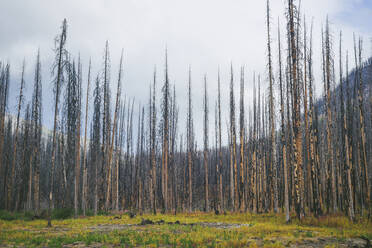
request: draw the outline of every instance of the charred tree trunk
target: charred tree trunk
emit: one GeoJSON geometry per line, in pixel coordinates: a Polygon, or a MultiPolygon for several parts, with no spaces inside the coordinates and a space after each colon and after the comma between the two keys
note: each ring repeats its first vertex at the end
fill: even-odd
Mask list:
{"type": "Polygon", "coordinates": [[[295,25],[295,8],[293,0],[288,0],[288,4],[289,18],[288,22],[290,46],[291,72],[292,85],[293,113],[293,128],[294,142],[293,146],[294,152],[294,184],[296,196],[296,211],[299,219],[304,219],[304,204],[302,196],[302,187],[301,187],[303,178],[302,167],[302,142],[301,127],[300,98],[299,94],[300,84],[297,73],[298,73],[297,67],[298,63],[296,36],[295,25]]]}
{"type": "Polygon", "coordinates": [[[208,105],[207,84],[207,80],[205,75],[204,78],[204,98],[203,102],[204,108],[204,153],[203,151],[204,159],[204,169],[205,177],[204,181],[205,185],[205,203],[204,210],[205,212],[209,212],[209,189],[208,174],[209,176],[208,167],[208,151],[209,153],[208,146],[208,125],[209,127],[208,118],[208,105]]]}
{"type": "Polygon", "coordinates": [[[276,153],[275,127],[274,112],[275,112],[274,105],[274,96],[273,81],[272,62],[271,47],[270,28],[270,11],[269,0],[267,0],[267,39],[268,59],[269,81],[269,93],[270,97],[269,108],[269,115],[271,134],[271,156],[270,163],[271,161],[270,168],[270,192],[272,196],[274,201],[271,205],[273,208],[275,213],[278,212],[278,197],[277,176],[276,153]]]}
{"type": "Polygon", "coordinates": [[[84,140],[84,144],[83,165],[83,175],[82,196],[82,204],[83,214],[85,217],[87,206],[87,199],[86,201],[88,191],[87,188],[87,184],[88,180],[87,175],[88,174],[87,169],[88,168],[87,163],[87,138],[88,132],[87,128],[89,104],[89,95],[91,76],[91,61],[89,61],[88,78],[87,90],[86,95],[85,119],[85,124],[84,131],[85,129],[84,140]]]}
{"type": "Polygon", "coordinates": [[[285,128],[284,107],[283,82],[282,71],[282,66],[281,45],[281,39],[279,25],[278,26],[278,47],[279,55],[278,53],[279,63],[279,77],[280,99],[280,104],[281,126],[281,138],[282,154],[281,154],[283,166],[284,188],[284,206],[286,219],[286,223],[289,223],[290,219],[289,211],[288,178],[287,157],[287,146],[285,136],[285,128]]]}
{"type": "Polygon", "coordinates": [[[238,209],[238,187],[237,183],[238,175],[237,167],[236,150],[236,134],[235,113],[235,105],[233,79],[233,71],[232,66],[231,64],[230,87],[230,132],[231,144],[231,162],[230,167],[231,165],[230,174],[230,188],[232,209],[236,212],[238,209]]]}
{"type": "Polygon", "coordinates": [[[152,97],[151,110],[152,115],[150,120],[151,124],[150,132],[151,134],[151,186],[152,184],[151,193],[151,205],[153,213],[154,214],[156,214],[156,195],[157,183],[156,162],[156,71],[155,69],[154,73],[152,97]]]}
{"type": "Polygon", "coordinates": [[[14,134],[15,138],[14,139],[13,152],[13,156],[11,168],[11,174],[10,185],[8,188],[8,199],[7,201],[8,205],[7,209],[9,210],[13,210],[13,205],[12,203],[14,198],[15,190],[15,186],[16,176],[15,174],[16,168],[17,152],[18,136],[20,117],[21,107],[22,109],[23,95],[23,90],[25,83],[24,79],[25,67],[25,59],[23,62],[20,89],[18,100],[17,114],[16,125],[14,134]]]}
{"type": "Polygon", "coordinates": [[[77,122],[76,137],[75,166],[75,174],[74,195],[74,217],[77,218],[78,212],[78,200],[80,185],[80,156],[81,126],[81,95],[82,97],[81,90],[82,81],[81,78],[82,69],[81,71],[80,56],[79,59],[78,65],[77,86],[77,99],[76,114],[77,122]]]}
{"type": "Polygon", "coordinates": [[[107,210],[109,206],[110,194],[111,190],[112,170],[112,158],[113,154],[114,142],[115,135],[117,124],[117,119],[119,108],[121,92],[121,85],[123,57],[123,51],[121,54],[119,70],[118,77],[117,90],[114,116],[114,120],[112,132],[111,137],[111,147],[110,147],[107,167],[107,173],[106,178],[107,182],[106,191],[106,198],[105,207],[107,210]]]}
{"type": "Polygon", "coordinates": [[[246,158],[245,157],[245,131],[244,100],[244,67],[242,67],[241,70],[240,91],[240,111],[239,118],[240,140],[240,173],[239,194],[239,199],[240,209],[241,211],[245,211],[246,207],[246,198],[245,187],[244,187],[246,182],[244,177],[245,173],[246,158]]]}
{"type": "Polygon", "coordinates": [[[53,198],[54,176],[55,163],[56,143],[56,133],[59,109],[58,108],[59,98],[62,79],[63,70],[65,62],[64,59],[66,52],[64,47],[65,47],[67,32],[67,22],[65,18],[62,25],[62,30],[61,35],[57,38],[56,42],[58,42],[58,47],[56,47],[56,65],[57,73],[55,83],[55,103],[54,120],[52,142],[51,166],[49,180],[50,178],[49,192],[48,215],[48,227],[51,227],[51,211],[53,198]]]}
{"type": "Polygon", "coordinates": [[[163,133],[162,156],[162,186],[163,206],[163,212],[168,212],[168,175],[169,153],[169,89],[168,66],[168,62],[167,51],[166,53],[165,78],[165,82],[163,88],[163,108],[162,106],[163,114],[163,133]]]}
{"type": "Polygon", "coordinates": [[[188,171],[188,201],[189,199],[188,206],[189,212],[192,212],[192,196],[193,198],[192,191],[192,179],[193,153],[193,145],[194,147],[193,138],[193,125],[192,112],[191,91],[191,69],[189,69],[188,93],[188,106],[187,127],[187,151],[188,171]]]}
{"type": "Polygon", "coordinates": [[[220,83],[220,73],[218,73],[218,171],[218,187],[218,195],[219,209],[220,211],[224,209],[223,189],[223,179],[222,174],[223,176],[222,169],[223,163],[222,148],[221,141],[222,143],[221,136],[222,135],[221,128],[221,102],[220,83]]]}

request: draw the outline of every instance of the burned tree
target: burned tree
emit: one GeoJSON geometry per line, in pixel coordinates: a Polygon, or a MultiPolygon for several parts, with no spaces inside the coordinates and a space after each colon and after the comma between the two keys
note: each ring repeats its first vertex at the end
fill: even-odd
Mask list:
{"type": "Polygon", "coordinates": [[[208,146],[208,125],[209,127],[208,118],[208,103],[207,84],[207,80],[205,75],[204,78],[204,97],[203,101],[204,111],[204,152],[203,150],[204,158],[204,169],[205,177],[204,181],[205,185],[205,204],[204,209],[207,213],[209,210],[209,190],[208,175],[209,177],[208,168],[208,151],[209,153],[208,146]]]}
{"type": "Polygon", "coordinates": [[[193,160],[194,138],[193,124],[192,109],[191,88],[191,68],[189,68],[188,92],[188,103],[187,124],[187,152],[188,174],[188,206],[189,212],[192,212],[192,196],[193,198],[192,192],[193,194],[192,187],[192,172],[193,160]]]}
{"type": "Polygon", "coordinates": [[[88,182],[87,173],[87,140],[88,132],[87,128],[89,104],[89,94],[91,79],[91,59],[89,62],[87,88],[86,97],[85,118],[85,126],[84,128],[85,132],[84,137],[83,166],[83,175],[82,196],[82,203],[83,215],[87,214],[86,213],[87,203],[87,192],[88,194],[87,187],[87,180],[88,182]]]}
{"type": "Polygon", "coordinates": [[[67,35],[67,22],[65,18],[61,28],[61,34],[57,37],[55,41],[56,45],[55,50],[56,56],[56,60],[53,69],[54,74],[56,69],[57,70],[54,81],[55,100],[54,115],[54,120],[52,141],[52,145],[51,166],[50,173],[49,180],[50,178],[49,192],[48,215],[48,227],[51,227],[51,211],[53,198],[54,176],[55,163],[56,143],[56,135],[58,116],[59,108],[58,110],[60,92],[63,80],[63,72],[64,68],[67,63],[66,57],[67,53],[65,47],[67,35]]]}
{"type": "Polygon", "coordinates": [[[270,25],[270,9],[269,0],[267,0],[267,43],[268,59],[269,81],[269,115],[271,138],[271,148],[270,181],[271,195],[273,199],[272,207],[274,208],[274,212],[278,212],[278,193],[277,180],[276,151],[275,128],[274,111],[275,113],[274,104],[274,91],[273,87],[274,81],[273,83],[272,61],[271,48],[270,25]]]}
{"type": "Polygon", "coordinates": [[[24,78],[25,68],[25,59],[23,62],[22,69],[19,95],[18,100],[17,114],[16,125],[14,135],[13,156],[11,168],[11,174],[10,185],[8,185],[8,191],[7,202],[8,206],[7,208],[8,210],[12,210],[13,201],[15,190],[15,184],[16,176],[15,174],[16,168],[17,152],[18,136],[20,121],[20,114],[22,106],[24,96],[23,95],[23,91],[25,84],[24,78]]]}

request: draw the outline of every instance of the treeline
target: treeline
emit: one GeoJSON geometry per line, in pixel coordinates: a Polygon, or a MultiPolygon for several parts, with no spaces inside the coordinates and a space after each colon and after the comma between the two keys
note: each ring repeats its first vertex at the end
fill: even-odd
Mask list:
{"type": "Polygon", "coordinates": [[[134,99],[122,97],[123,65],[123,51],[120,59],[117,81],[111,80],[111,64],[108,41],[105,46],[103,70],[93,77],[90,61],[88,65],[88,74],[84,80],[80,55],[76,60],[67,50],[67,21],[63,21],[60,33],[55,40],[55,60],[52,71],[54,88],[54,119],[52,132],[46,134],[42,125],[42,86],[40,52],[36,57],[32,99],[28,103],[24,98],[24,63],[19,88],[17,115],[11,119],[7,113],[10,77],[10,64],[0,63],[0,207],[11,211],[28,210],[39,214],[41,209],[74,208],[76,217],[80,208],[84,215],[89,208],[96,214],[101,210],[176,213],[180,211],[214,211],[218,214],[224,211],[285,212],[286,220],[290,222],[290,212],[295,212],[300,220],[306,215],[317,216],[330,213],[343,212],[353,220],[356,215],[371,214],[370,182],[372,137],[372,60],[363,61],[363,40],[354,38],[354,49],[350,53],[343,48],[341,31],[339,35],[331,31],[328,20],[322,30],[322,46],[321,57],[322,81],[314,81],[313,48],[313,24],[309,26],[294,0],[288,0],[286,10],[285,43],[281,37],[279,22],[276,36],[277,44],[272,43],[270,8],[267,0],[267,70],[264,81],[259,75],[254,75],[252,80],[246,80],[245,67],[241,67],[238,80],[231,65],[227,133],[227,141],[222,140],[223,118],[221,108],[221,81],[219,73],[214,80],[204,76],[203,105],[195,109],[192,102],[192,72],[189,68],[186,117],[180,115],[175,86],[171,84],[168,74],[167,51],[165,55],[165,77],[159,82],[155,69],[147,103],[137,104],[134,99]],[[193,111],[203,111],[203,145],[198,146],[194,128],[193,111]],[[244,100],[247,81],[254,85],[252,107],[247,109],[244,100]],[[208,85],[212,83],[218,85],[217,99],[212,102],[208,95],[208,85]],[[317,100],[315,96],[315,85],[324,85],[323,96],[317,100]],[[239,106],[234,95],[236,83],[239,83],[239,106]],[[349,56],[354,60],[354,70],[349,74],[349,56]],[[180,121],[186,120],[186,130],[180,130],[180,121]],[[110,87],[113,83],[117,94],[112,96],[110,87]],[[82,90],[83,83],[87,83],[86,92],[82,90]],[[90,110],[94,116],[88,118],[90,110]],[[161,95],[156,95],[161,88],[161,95]]]}

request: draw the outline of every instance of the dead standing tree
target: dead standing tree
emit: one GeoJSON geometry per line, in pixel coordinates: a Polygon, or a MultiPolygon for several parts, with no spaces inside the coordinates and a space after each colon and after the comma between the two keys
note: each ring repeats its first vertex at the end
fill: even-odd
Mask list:
{"type": "Polygon", "coordinates": [[[163,212],[168,212],[168,175],[169,153],[169,101],[170,97],[169,90],[168,65],[168,56],[166,50],[165,61],[165,80],[162,91],[163,91],[162,116],[163,133],[162,150],[162,188],[163,208],[163,212]]]}
{"type": "Polygon", "coordinates": [[[67,36],[67,22],[65,18],[61,28],[61,35],[58,36],[55,41],[56,45],[55,51],[56,53],[56,60],[53,68],[53,72],[57,71],[56,77],[54,81],[55,100],[54,123],[53,128],[52,145],[51,166],[49,178],[50,183],[49,188],[49,193],[48,214],[48,227],[51,227],[51,211],[53,198],[54,176],[55,163],[56,143],[56,131],[57,127],[58,115],[59,110],[58,107],[60,92],[63,80],[63,70],[67,62],[66,58],[67,52],[65,49],[66,40],[67,36]]]}
{"type": "Polygon", "coordinates": [[[275,127],[274,112],[275,112],[274,105],[274,101],[273,76],[271,48],[270,25],[270,9],[269,0],[267,0],[267,45],[268,59],[269,81],[269,115],[271,138],[271,157],[270,172],[269,170],[270,176],[270,187],[271,197],[273,197],[272,207],[274,208],[274,212],[278,212],[278,195],[277,176],[276,153],[275,127]]]}
{"type": "Polygon", "coordinates": [[[115,109],[114,116],[114,120],[111,137],[111,144],[108,156],[106,175],[107,184],[106,189],[106,195],[105,208],[108,209],[109,207],[110,194],[111,190],[112,170],[112,157],[113,153],[114,143],[115,134],[117,126],[117,121],[119,108],[121,92],[122,69],[123,63],[123,52],[122,50],[121,55],[119,68],[118,79],[116,97],[115,109]]]}
{"type": "Polygon", "coordinates": [[[222,172],[223,160],[222,149],[222,145],[221,134],[222,136],[221,127],[221,99],[220,80],[220,72],[218,72],[218,104],[217,102],[218,108],[218,165],[217,169],[218,175],[218,195],[219,209],[220,211],[224,209],[223,189],[222,172]]]}
{"type": "MultiPolygon", "coordinates": [[[[345,168],[347,185],[347,192],[345,195],[348,201],[348,214],[351,221],[354,221],[355,216],[354,211],[354,204],[352,184],[351,170],[352,170],[351,152],[348,134],[347,129],[348,131],[347,116],[345,113],[345,108],[344,95],[343,88],[344,90],[343,81],[342,48],[342,32],[340,32],[339,57],[339,63],[340,69],[339,67],[340,79],[340,100],[339,105],[340,103],[341,117],[342,125],[341,130],[342,146],[341,148],[344,154],[343,161],[345,165],[344,168],[345,168]]],[[[348,87],[349,78],[347,74],[346,79],[346,86],[348,87]]],[[[346,73],[348,73],[348,60],[346,63],[346,73]]]]}
{"type": "Polygon", "coordinates": [[[362,94],[363,88],[362,53],[363,40],[359,37],[358,44],[358,50],[355,41],[355,36],[354,38],[354,47],[355,59],[356,73],[355,82],[357,90],[358,107],[359,115],[359,120],[360,136],[361,138],[360,143],[360,147],[359,151],[361,158],[361,163],[360,167],[361,167],[363,171],[362,173],[364,178],[362,180],[364,185],[365,200],[366,202],[365,207],[369,210],[370,202],[370,192],[369,179],[367,158],[366,147],[366,141],[364,109],[363,92],[362,94]]]}
{"type": "Polygon", "coordinates": [[[209,212],[209,190],[208,175],[209,177],[208,168],[208,151],[209,153],[208,146],[208,124],[209,126],[208,119],[208,104],[207,83],[207,79],[205,75],[204,78],[204,97],[203,101],[204,111],[204,153],[203,151],[204,157],[204,169],[205,177],[204,181],[205,185],[205,203],[204,210],[205,212],[209,212]]]}
{"type": "Polygon", "coordinates": [[[8,64],[0,66],[1,71],[0,86],[0,122],[0,172],[1,186],[0,184],[1,189],[0,192],[4,200],[0,202],[0,206],[4,205],[5,208],[6,200],[6,194],[5,190],[6,182],[7,179],[5,173],[4,159],[4,155],[5,127],[5,118],[7,106],[9,89],[9,84],[10,66],[11,65],[8,64]]]}
{"type": "Polygon", "coordinates": [[[99,199],[98,192],[98,180],[99,182],[98,173],[101,156],[100,152],[101,152],[100,144],[101,142],[100,138],[101,126],[101,93],[99,77],[97,76],[95,83],[95,88],[93,92],[94,100],[94,108],[92,124],[92,128],[93,128],[92,132],[91,155],[91,161],[94,161],[94,190],[93,205],[94,215],[97,215],[98,211],[98,203],[99,199]]]}
{"type": "Polygon", "coordinates": [[[80,55],[79,54],[78,69],[77,77],[76,79],[77,83],[76,90],[77,91],[76,98],[77,96],[76,102],[76,106],[75,113],[77,126],[76,131],[76,135],[75,156],[75,176],[74,181],[75,179],[74,186],[74,217],[77,218],[78,212],[78,200],[80,185],[80,167],[81,167],[80,163],[81,158],[80,154],[81,140],[81,104],[82,88],[81,90],[82,84],[82,71],[80,59],[80,55]]]}
{"type": "Polygon", "coordinates": [[[37,215],[39,213],[40,203],[39,199],[40,187],[40,166],[41,158],[40,160],[41,127],[42,123],[41,122],[42,103],[41,102],[42,95],[41,74],[40,51],[38,50],[35,69],[35,74],[34,81],[32,102],[31,111],[31,125],[32,139],[31,143],[33,148],[32,149],[29,164],[29,179],[28,186],[27,205],[27,209],[30,210],[32,209],[32,189],[34,189],[34,202],[33,207],[37,215]]]}
{"type": "Polygon", "coordinates": [[[193,198],[192,191],[192,176],[193,156],[194,142],[193,137],[194,133],[193,128],[192,105],[191,92],[191,68],[189,68],[188,92],[188,104],[187,125],[187,150],[188,172],[188,196],[189,200],[188,205],[189,212],[192,212],[192,196],[193,198]]]}
{"type": "Polygon", "coordinates": [[[25,60],[23,60],[20,88],[18,100],[17,114],[16,125],[14,134],[15,138],[14,137],[13,156],[11,168],[11,177],[10,182],[9,180],[10,185],[8,185],[8,196],[7,202],[8,206],[7,208],[8,210],[12,210],[12,204],[14,196],[15,190],[16,173],[15,175],[16,168],[17,152],[18,137],[20,118],[20,114],[22,106],[23,100],[23,91],[25,84],[24,78],[25,68],[25,60]]]}
{"type": "Polygon", "coordinates": [[[85,117],[85,123],[84,128],[85,132],[84,137],[84,142],[83,167],[83,175],[82,196],[82,204],[83,214],[85,217],[87,206],[87,192],[88,194],[87,185],[88,180],[87,176],[88,172],[87,171],[88,168],[87,163],[87,138],[88,134],[87,125],[88,120],[89,100],[89,95],[91,79],[91,60],[89,61],[88,76],[88,80],[86,96],[85,117]]]}
{"type": "Polygon", "coordinates": [[[156,162],[156,70],[155,68],[154,72],[152,96],[152,100],[150,102],[150,109],[151,107],[150,116],[150,129],[151,159],[151,188],[150,192],[151,196],[150,195],[151,206],[153,214],[156,214],[156,195],[157,183],[156,162]]]}
{"type": "Polygon", "coordinates": [[[231,205],[233,210],[236,211],[238,210],[238,189],[237,180],[238,174],[237,167],[236,144],[236,134],[235,111],[235,107],[234,90],[234,86],[233,69],[231,64],[230,79],[230,136],[231,152],[230,177],[230,189],[231,205]]]}
{"type": "Polygon", "coordinates": [[[240,103],[239,124],[240,146],[240,172],[239,193],[239,201],[240,209],[241,211],[245,211],[246,207],[246,198],[245,185],[246,183],[244,175],[245,175],[245,167],[246,163],[245,154],[245,126],[244,105],[244,67],[241,68],[240,89],[240,103]]]}
{"type": "Polygon", "coordinates": [[[283,90],[284,92],[282,69],[281,43],[281,38],[279,24],[278,26],[278,48],[279,78],[280,100],[280,104],[281,126],[281,150],[282,148],[281,159],[283,164],[284,190],[284,209],[286,217],[286,222],[287,224],[290,220],[289,208],[288,181],[288,176],[287,153],[287,147],[285,135],[285,128],[284,105],[284,99],[283,90]]]}
{"type": "Polygon", "coordinates": [[[330,38],[330,33],[328,19],[327,20],[325,38],[325,70],[326,76],[325,87],[326,91],[327,111],[327,161],[328,167],[331,171],[331,179],[332,205],[333,211],[336,212],[337,210],[336,182],[335,169],[335,165],[333,157],[332,134],[333,126],[331,106],[331,89],[332,73],[331,69],[333,66],[333,58],[331,57],[332,51],[332,46],[330,38]]]}
{"type": "Polygon", "coordinates": [[[294,185],[296,197],[296,211],[299,219],[304,219],[304,202],[302,196],[302,187],[301,187],[303,178],[302,167],[302,138],[301,129],[300,96],[300,81],[298,78],[298,72],[297,68],[298,62],[298,55],[297,43],[296,41],[297,37],[295,27],[296,15],[295,10],[294,0],[288,0],[288,18],[289,44],[290,70],[292,85],[291,89],[292,95],[292,103],[293,131],[294,141],[293,145],[294,155],[294,185]]]}
{"type": "MultiPolygon", "coordinates": [[[[110,135],[111,126],[110,103],[110,61],[109,44],[107,40],[106,42],[104,54],[104,60],[103,83],[103,112],[102,135],[102,167],[103,173],[102,178],[107,178],[108,175],[106,173],[110,170],[106,167],[108,166],[107,159],[108,161],[108,155],[110,147],[110,135]]],[[[104,197],[105,197],[104,193],[108,191],[108,183],[101,182],[102,187],[101,194],[99,198],[102,199],[102,203],[107,210],[108,205],[106,202],[104,197]]],[[[106,197],[110,197],[107,194],[106,197]]]]}

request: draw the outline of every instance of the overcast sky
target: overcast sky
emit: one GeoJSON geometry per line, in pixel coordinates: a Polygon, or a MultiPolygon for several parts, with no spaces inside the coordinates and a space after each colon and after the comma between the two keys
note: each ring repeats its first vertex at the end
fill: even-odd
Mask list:
{"type": "MultiPolygon", "coordinates": [[[[180,108],[179,122],[182,133],[186,119],[187,73],[190,64],[192,69],[193,92],[195,127],[197,134],[201,134],[202,126],[202,75],[207,74],[210,104],[210,130],[214,129],[214,103],[216,99],[217,86],[216,81],[218,67],[221,71],[223,102],[228,103],[229,67],[232,62],[236,74],[240,66],[245,65],[246,85],[245,99],[247,111],[252,99],[252,82],[253,72],[260,73],[266,80],[266,35],[265,16],[266,0],[132,0],[63,0],[0,0],[0,60],[10,62],[12,83],[10,90],[10,100],[9,111],[15,112],[22,59],[26,58],[26,102],[30,101],[36,52],[40,47],[43,73],[43,122],[51,128],[53,111],[52,98],[52,86],[50,78],[50,70],[53,58],[53,40],[60,31],[61,22],[65,17],[68,22],[67,48],[76,59],[80,51],[83,63],[84,85],[86,85],[87,64],[91,56],[94,74],[102,71],[104,42],[109,40],[111,59],[111,89],[115,92],[120,50],[124,48],[124,69],[123,94],[135,98],[137,103],[147,103],[149,87],[155,65],[158,71],[158,90],[163,82],[164,60],[164,51],[167,46],[169,57],[169,74],[171,82],[175,84],[180,108]]],[[[354,32],[364,38],[364,58],[368,57],[372,52],[370,39],[372,35],[372,0],[302,0],[302,10],[309,22],[314,18],[314,36],[315,70],[319,72],[320,30],[328,14],[335,41],[339,33],[342,28],[346,48],[352,50],[352,36],[354,32]]],[[[283,34],[285,0],[271,0],[272,37],[274,57],[277,53],[277,20],[280,19],[283,34]]],[[[228,116],[227,104],[223,104],[223,124],[228,116]]],[[[234,89],[238,97],[238,83],[234,89]]]]}

